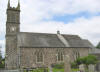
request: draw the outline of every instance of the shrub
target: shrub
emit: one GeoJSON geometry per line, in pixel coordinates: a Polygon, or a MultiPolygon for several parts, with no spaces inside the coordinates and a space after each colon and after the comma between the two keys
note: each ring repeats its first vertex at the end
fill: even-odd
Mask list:
{"type": "Polygon", "coordinates": [[[52,67],[58,69],[63,69],[64,67],[64,63],[60,63],[58,64],[52,64],[52,67]]]}
{"type": "Polygon", "coordinates": [[[78,66],[76,62],[72,62],[71,64],[71,68],[75,69],[79,67],[78,66]]]}

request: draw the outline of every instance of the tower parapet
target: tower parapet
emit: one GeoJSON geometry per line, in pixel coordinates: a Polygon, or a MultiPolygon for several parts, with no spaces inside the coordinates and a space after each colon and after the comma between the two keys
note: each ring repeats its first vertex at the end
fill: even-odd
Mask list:
{"type": "Polygon", "coordinates": [[[10,0],[8,0],[8,5],[7,9],[9,10],[13,10],[20,11],[20,1],[18,0],[18,3],[17,7],[11,7],[10,4],[10,0]]]}

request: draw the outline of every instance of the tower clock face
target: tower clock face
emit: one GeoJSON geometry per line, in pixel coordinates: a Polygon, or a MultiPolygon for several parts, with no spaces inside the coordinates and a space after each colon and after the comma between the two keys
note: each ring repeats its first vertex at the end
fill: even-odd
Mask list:
{"type": "Polygon", "coordinates": [[[11,32],[12,32],[16,31],[16,27],[11,27],[11,32]]]}

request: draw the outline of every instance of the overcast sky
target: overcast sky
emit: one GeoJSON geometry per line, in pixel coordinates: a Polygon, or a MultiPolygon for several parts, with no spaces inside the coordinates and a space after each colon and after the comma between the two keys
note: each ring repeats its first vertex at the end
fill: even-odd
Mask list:
{"type": "MultiPolygon", "coordinates": [[[[97,44],[100,40],[100,0],[20,0],[21,8],[21,31],[26,32],[35,32],[52,33],[56,33],[57,30],[60,30],[61,33],[68,34],[76,34],[83,38],[83,39],[87,39],[93,43],[91,44],[97,45],[97,44]]],[[[6,16],[6,12],[8,0],[0,0],[0,45],[2,46],[2,50],[4,53],[5,39],[5,32],[6,16]]],[[[10,0],[12,8],[13,6],[16,7],[18,2],[17,0],[10,0]]]]}

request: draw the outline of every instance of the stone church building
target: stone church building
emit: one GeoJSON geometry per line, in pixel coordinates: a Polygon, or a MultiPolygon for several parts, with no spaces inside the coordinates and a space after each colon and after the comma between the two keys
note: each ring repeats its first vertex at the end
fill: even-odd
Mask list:
{"type": "Polygon", "coordinates": [[[60,63],[64,61],[64,58],[67,54],[70,58],[71,63],[73,61],[77,58],[83,56],[87,56],[89,52],[90,47],[87,43],[87,40],[81,38],[77,35],[62,34],[61,35],[59,31],[57,31],[57,34],[44,33],[40,33],[20,32],[20,3],[17,4],[19,5],[15,8],[10,6],[10,1],[8,1],[7,14],[6,31],[6,53],[5,64],[7,69],[11,69],[26,68],[43,67],[48,67],[52,65],[53,64],[60,63]]]}

